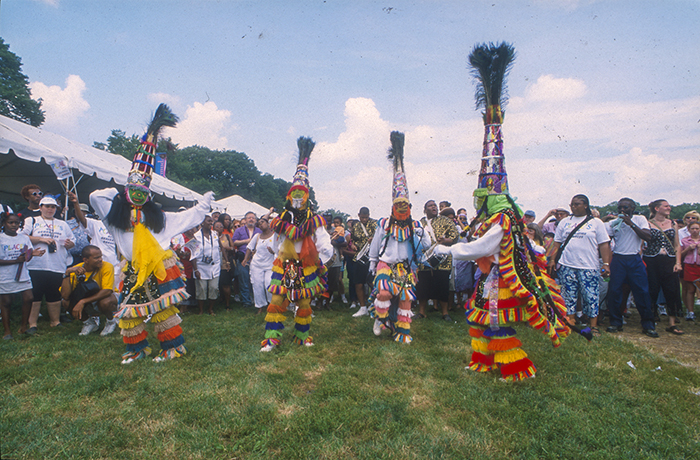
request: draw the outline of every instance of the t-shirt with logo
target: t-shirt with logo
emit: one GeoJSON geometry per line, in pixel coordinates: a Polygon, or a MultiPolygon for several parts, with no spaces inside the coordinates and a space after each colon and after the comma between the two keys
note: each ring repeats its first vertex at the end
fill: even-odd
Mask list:
{"type": "MultiPolygon", "coordinates": [[[[565,247],[559,260],[559,264],[569,267],[579,269],[599,269],[599,245],[611,241],[604,224],[599,218],[592,218],[576,231],[565,247]]],[[[587,217],[585,216],[571,216],[560,220],[555,231],[554,242],[562,244],[573,230],[587,217]]]]}

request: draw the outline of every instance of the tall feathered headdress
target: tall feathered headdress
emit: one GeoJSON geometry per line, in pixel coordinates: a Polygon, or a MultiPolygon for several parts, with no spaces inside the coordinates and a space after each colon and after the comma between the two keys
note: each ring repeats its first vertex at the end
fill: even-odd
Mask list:
{"type": "Polygon", "coordinates": [[[298,147],[298,155],[297,166],[287,198],[289,200],[289,193],[295,190],[302,190],[307,193],[309,192],[309,182],[308,163],[312,152],[315,146],[315,143],[310,137],[298,137],[297,143],[298,147]]]}
{"type": "Polygon", "coordinates": [[[134,157],[127,181],[127,188],[141,188],[150,193],[150,184],[155,164],[155,156],[159,133],[163,127],[174,127],[179,120],[166,104],[160,104],[157,109],[142,139],[139,147],[134,157]]]}
{"type": "Polygon", "coordinates": [[[469,63],[472,69],[472,74],[476,80],[476,91],[475,96],[477,109],[484,109],[483,115],[485,130],[481,167],[478,182],[478,188],[475,192],[475,196],[498,195],[509,194],[503,151],[503,144],[501,130],[504,114],[504,107],[507,101],[507,92],[506,79],[515,58],[515,48],[510,44],[504,42],[498,45],[492,43],[476,45],[469,56],[469,63]]]}
{"type": "Polygon", "coordinates": [[[391,147],[388,152],[388,159],[392,162],[394,175],[393,177],[392,196],[392,203],[395,203],[400,200],[409,201],[409,194],[404,168],[404,148],[405,134],[394,130],[390,135],[391,147]]]}

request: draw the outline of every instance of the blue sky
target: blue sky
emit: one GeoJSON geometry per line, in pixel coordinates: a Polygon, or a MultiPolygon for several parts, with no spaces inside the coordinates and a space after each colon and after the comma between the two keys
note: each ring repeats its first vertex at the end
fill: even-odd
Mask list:
{"type": "Polygon", "coordinates": [[[43,128],[87,144],[106,140],[113,128],[140,135],[158,102],[167,102],[183,121],[167,133],[182,146],[197,144],[216,149],[234,149],[250,155],[260,170],[291,181],[297,136],[310,136],[317,142],[309,172],[321,208],[336,208],[353,215],[366,204],[376,218],[389,212],[391,176],[386,154],[392,129],[406,132],[406,171],[417,218],[427,199],[446,200],[473,213],[471,193],[475,187],[484,131],[480,115],[474,108],[474,83],[467,67],[467,56],[475,43],[509,41],[519,53],[508,81],[510,99],[503,129],[511,192],[523,206],[541,215],[553,207],[567,205],[574,194],[587,193],[593,204],[602,205],[628,195],[644,203],[663,196],[673,204],[700,200],[700,0],[632,1],[622,0],[444,1],[163,1],[11,0],[0,5],[0,35],[22,59],[34,96],[43,98],[47,119],[43,128]]]}

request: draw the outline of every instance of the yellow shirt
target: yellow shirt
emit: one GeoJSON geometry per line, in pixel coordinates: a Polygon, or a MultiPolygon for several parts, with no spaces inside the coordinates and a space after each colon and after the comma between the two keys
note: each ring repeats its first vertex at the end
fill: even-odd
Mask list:
{"type": "MultiPolygon", "coordinates": [[[[114,266],[108,262],[104,261],[100,269],[92,278],[100,287],[102,289],[114,290],[114,266]]],[[[77,277],[75,273],[70,273],[70,281],[72,289],[76,289],[78,282],[77,277]]],[[[89,279],[93,272],[85,272],[85,280],[89,279]]],[[[75,267],[82,267],[84,263],[80,263],[75,267]]]]}

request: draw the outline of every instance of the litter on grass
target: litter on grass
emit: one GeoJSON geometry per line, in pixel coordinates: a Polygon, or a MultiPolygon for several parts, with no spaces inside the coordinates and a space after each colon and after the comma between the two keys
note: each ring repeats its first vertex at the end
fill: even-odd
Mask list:
{"type": "Polygon", "coordinates": [[[628,361],[627,364],[630,368],[635,369],[636,369],[635,365],[631,362],[633,361],[628,361]]]}
{"type": "Polygon", "coordinates": [[[652,370],[652,372],[660,371],[662,370],[660,365],[659,367],[658,365],[658,367],[652,370]]]}

